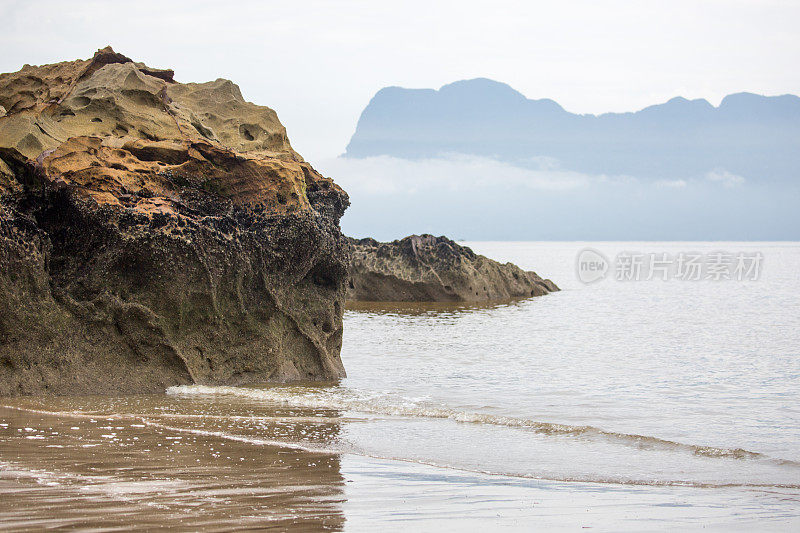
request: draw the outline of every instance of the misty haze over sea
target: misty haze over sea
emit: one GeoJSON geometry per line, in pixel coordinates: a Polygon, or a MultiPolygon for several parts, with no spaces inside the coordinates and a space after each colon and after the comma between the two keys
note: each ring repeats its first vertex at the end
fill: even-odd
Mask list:
{"type": "Polygon", "coordinates": [[[504,83],[482,78],[451,83],[438,90],[391,87],[379,90],[364,110],[343,157],[317,163],[323,171],[336,177],[354,201],[343,221],[344,230],[355,235],[389,239],[425,231],[448,234],[456,238],[535,240],[681,239],[686,240],[790,240],[800,238],[796,206],[800,197],[800,98],[793,95],[769,97],[746,93],[727,95],[716,108],[704,99],[688,100],[678,97],[636,112],[595,115],[573,115],[552,100],[530,100],[504,83]]]}

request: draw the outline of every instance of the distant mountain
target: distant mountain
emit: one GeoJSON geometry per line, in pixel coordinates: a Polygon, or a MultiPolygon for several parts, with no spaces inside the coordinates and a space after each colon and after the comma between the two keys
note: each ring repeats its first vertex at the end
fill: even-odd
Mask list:
{"type": "Polygon", "coordinates": [[[391,87],[380,89],[363,112],[345,154],[349,158],[389,155],[409,159],[426,158],[448,153],[460,153],[491,157],[523,166],[541,166],[543,158],[552,158],[560,168],[593,174],[630,175],[640,178],[667,179],[693,178],[720,169],[754,182],[794,182],[800,175],[800,97],[789,95],[769,97],[746,93],[728,95],[717,108],[704,99],[691,100],[679,97],[635,112],[582,115],[570,113],[552,99],[531,100],[509,86],[489,79],[479,78],[445,85],[438,90],[391,87]]]}

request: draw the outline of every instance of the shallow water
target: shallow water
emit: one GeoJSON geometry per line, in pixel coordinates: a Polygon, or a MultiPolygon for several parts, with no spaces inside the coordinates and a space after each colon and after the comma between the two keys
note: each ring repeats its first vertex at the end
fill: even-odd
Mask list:
{"type": "Polygon", "coordinates": [[[0,519],[6,527],[72,526],[109,527],[168,524],[187,528],[293,526],[308,529],[478,529],[493,527],[521,529],[535,525],[613,529],[713,528],[784,529],[800,525],[800,247],[794,243],[590,243],[611,258],[620,250],[660,253],[731,251],[764,253],[763,271],[758,281],[604,281],[585,286],[576,279],[574,260],[585,243],[470,243],[475,251],[534,270],[555,280],[564,291],[539,298],[491,305],[359,305],[346,312],[343,358],[349,377],[340,383],[253,387],[174,387],[163,396],[0,399],[0,519]]]}

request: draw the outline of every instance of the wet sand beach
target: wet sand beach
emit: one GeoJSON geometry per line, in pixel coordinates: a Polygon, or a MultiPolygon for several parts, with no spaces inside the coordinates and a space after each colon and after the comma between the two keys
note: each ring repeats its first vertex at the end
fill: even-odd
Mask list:
{"type": "Polygon", "coordinates": [[[318,410],[261,409],[230,402],[172,398],[165,396],[141,396],[124,398],[30,399],[5,400],[0,412],[0,522],[5,530],[32,531],[47,528],[78,528],[82,530],[169,529],[188,530],[272,529],[349,531],[422,529],[454,531],[496,528],[522,531],[534,526],[565,529],[587,527],[618,530],[648,530],[670,525],[705,523],[713,529],[742,528],[757,521],[760,529],[800,523],[799,514],[787,512],[786,501],[800,502],[798,489],[759,489],[736,487],[712,490],[677,486],[630,486],[595,483],[570,483],[502,476],[352,454],[333,453],[326,447],[335,440],[342,424],[361,424],[365,421],[318,410]]]}

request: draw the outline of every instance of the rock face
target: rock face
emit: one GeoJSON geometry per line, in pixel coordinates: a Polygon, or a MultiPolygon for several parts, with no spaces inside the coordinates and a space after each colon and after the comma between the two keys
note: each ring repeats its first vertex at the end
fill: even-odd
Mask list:
{"type": "Polygon", "coordinates": [[[461,246],[446,237],[435,237],[431,235],[414,235],[387,244],[371,239],[351,240],[353,250],[347,294],[347,299],[351,301],[418,301],[469,302],[499,300],[543,295],[560,289],[551,281],[543,279],[533,272],[527,272],[510,263],[502,264],[475,253],[468,247],[461,246]]]}
{"type": "Polygon", "coordinates": [[[88,60],[25,68],[18,72],[0,75],[0,171],[0,394],[162,392],[166,386],[185,383],[238,384],[251,382],[334,379],[345,375],[340,356],[349,246],[337,223],[350,201],[343,190],[319,174],[292,149],[274,110],[245,102],[237,86],[226,80],[182,84],[174,81],[172,71],[153,69],[106,48],[88,60]]]}

